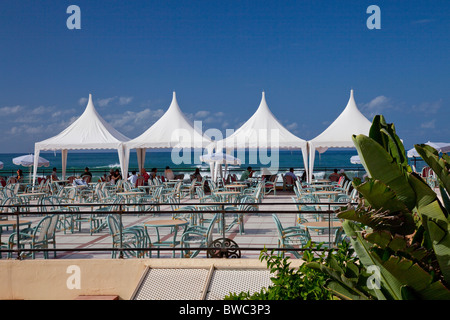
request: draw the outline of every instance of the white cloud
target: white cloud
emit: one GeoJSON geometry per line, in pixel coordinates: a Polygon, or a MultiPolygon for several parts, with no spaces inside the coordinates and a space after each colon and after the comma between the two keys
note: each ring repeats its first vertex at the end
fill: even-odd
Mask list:
{"type": "Polygon", "coordinates": [[[116,99],[116,97],[109,97],[111,98],[106,98],[97,100],[97,102],[98,106],[103,107],[105,107],[109,105],[112,101],[116,99]]]}
{"type": "Polygon", "coordinates": [[[119,104],[122,105],[128,105],[133,99],[133,97],[119,97],[119,104]]]}
{"type": "Polygon", "coordinates": [[[83,97],[79,99],[78,103],[81,105],[86,105],[87,101],[88,103],[88,98],[83,97]]]}
{"type": "Polygon", "coordinates": [[[202,111],[198,111],[195,115],[196,118],[204,118],[206,117],[211,113],[208,111],[201,110],[202,111]]]}
{"type": "Polygon", "coordinates": [[[371,100],[369,103],[362,104],[359,109],[366,115],[370,117],[374,117],[376,115],[381,114],[388,109],[394,108],[393,107],[391,103],[391,100],[385,96],[381,95],[380,95],[371,100]]]}
{"type": "Polygon", "coordinates": [[[421,128],[428,129],[433,129],[435,128],[435,124],[436,120],[434,119],[431,120],[426,122],[425,122],[421,124],[421,128]]]}
{"type": "Polygon", "coordinates": [[[442,99],[439,100],[434,102],[424,102],[417,105],[413,105],[412,108],[413,111],[418,112],[423,112],[429,114],[435,114],[438,112],[442,105],[442,99]]]}
{"type": "Polygon", "coordinates": [[[287,125],[286,124],[286,129],[290,130],[294,130],[294,129],[298,128],[298,124],[295,122],[292,123],[287,125]]]}
{"type": "Polygon", "coordinates": [[[0,108],[0,114],[5,115],[15,114],[23,110],[23,107],[19,105],[11,107],[7,106],[0,108]]]}
{"type": "Polygon", "coordinates": [[[164,110],[160,109],[154,110],[147,108],[139,112],[130,111],[126,111],[121,114],[108,115],[104,117],[113,127],[120,131],[127,132],[139,131],[146,130],[164,114],[164,110]]]}

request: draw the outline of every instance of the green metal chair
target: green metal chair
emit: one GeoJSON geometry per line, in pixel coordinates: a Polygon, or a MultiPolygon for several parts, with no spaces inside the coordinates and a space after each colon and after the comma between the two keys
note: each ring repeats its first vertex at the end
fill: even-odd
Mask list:
{"type": "MultiPolygon", "coordinates": [[[[26,249],[27,247],[32,250],[37,249],[48,249],[49,240],[49,236],[52,237],[55,229],[58,218],[58,214],[46,216],[41,219],[35,227],[26,228],[18,232],[13,232],[8,239],[8,243],[9,249],[13,249],[17,242],[17,237],[19,237],[19,244],[21,249],[26,249]]],[[[31,251],[31,256],[34,260],[36,251],[31,251]]],[[[48,252],[44,250],[44,258],[47,259],[48,257],[48,252]]],[[[26,252],[22,252],[21,257],[27,256],[26,252]]],[[[11,257],[13,253],[9,252],[9,257],[11,257]]],[[[56,245],[53,239],[54,248],[56,245]]]]}
{"type": "Polygon", "coordinates": [[[200,249],[191,252],[190,247],[200,248],[204,248],[209,246],[212,241],[212,237],[215,225],[219,218],[219,214],[217,212],[211,220],[207,226],[196,225],[188,227],[183,233],[180,240],[180,247],[185,250],[181,250],[181,257],[190,258],[196,257],[199,253],[200,249]]]}
{"type": "MultiPolygon", "coordinates": [[[[107,217],[107,223],[110,234],[112,238],[112,247],[115,248],[134,249],[151,248],[151,241],[147,234],[145,228],[141,226],[123,227],[120,222],[119,218],[117,214],[109,214],[107,217]]],[[[124,257],[145,257],[145,251],[133,250],[124,250],[124,257]]],[[[115,258],[117,254],[115,250],[111,252],[111,257],[115,258]]],[[[149,249],[148,254],[151,258],[151,252],[149,249]]]]}
{"type": "MultiPolygon", "coordinates": [[[[293,249],[297,247],[300,248],[306,245],[311,239],[308,229],[299,225],[288,227],[283,227],[277,215],[278,214],[272,214],[273,219],[276,225],[278,234],[278,247],[281,248],[293,249]]],[[[289,252],[291,252],[296,258],[301,258],[302,254],[297,251],[293,250],[289,252]]],[[[280,255],[284,256],[284,250],[280,255]]]]}

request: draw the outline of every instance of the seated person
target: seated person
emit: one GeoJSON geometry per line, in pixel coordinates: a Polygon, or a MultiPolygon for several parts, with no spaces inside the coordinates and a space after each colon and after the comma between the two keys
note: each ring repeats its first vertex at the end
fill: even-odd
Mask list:
{"type": "Polygon", "coordinates": [[[116,184],[117,184],[118,181],[122,179],[122,177],[119,170],[117,169],[116,169],[112,178],[113,183],[116,184]]]}
{"type": "Polygon", "coordinates": [[[141,171],[141,175],[144,179],[144,185],[148,185],[148,180],[150,179],[150,175],[147,173],[145,168],[142,168],[141,171]]]}
{"type": "Polygon", "coordinates": [[[57,181],[59,180],[57,174],[57,170],[54,166],[51,176],[51,180],[53,181],[57,181]]]}
{"type": "Polygon", "coordinates": [[[92,178],[92,173],[90,172],[88,167],[86,167],[84,173],[81,174],[81,178],[85,178],[83,177],[88,176],[92,178]]]}
{"type": "Polygon", "coordinates": [[[156,179],[157,177],[157,168],[152,168],[149,177],[150,175],[150,178],[152,181],[156,179]]]}
{"type": "Polygon", "coordinates": [[[166,166],[164,173],[165,178],[168,180],[174,180],[175,176],[173,172],[170,168],[169,166],[166,166]]]}
{"type": "Polygon", "coordinates": [[[294,173],[294,168],[290,168],[289,172],[285,174],[287,175],[284,176],[291,176],[293,180],[293,181],[297,181],[297,177],[294,173]]]}
{"type": "MultiPolygon", "coordinates": [[[[308,181],[307,180],[307,175],[306,170],[305,170],[302,175],[301,177],[301,181],[304,182],[308,181]]],[[[316,176],[312,175],[312,179],[315,179],[315,177],[316,176]]]]}
{"type": "Polygon", "coordinates": [[[249,180],[247,179],[253,176],[251,175],[255,172],[253,171],[251,166],[249,166],[246,171],[243,172],[240,178],[240,182],[241,181],[249,180]]]}
{"type": "Polygon", "coordinates": [[[137,185],[136,184],[137,178],[138,178],[136,174],[136,170],[135,172],[133,169],[132,174],[128,179],[129,182],[132,183],[133,186],[137,185]]]}
{"type": "Polygon", "coordinates": [[[330,173],[329,180],[332,182],[338,182],[340,177],[339,173],[338,175],[338,170],[336,169],[334,169],[334,171],[331,175],[330,173]]]}
{"type": "Polygon", "coordinates": [[[22,182],[23,180],[23,171],[20,169],[18,169],[17,172],[17,176],[16,178],[18,182],[22,182]]]}
{"type": "Polygon", "coordinates": [[[344,177],[344,181],[350,181],[350,180],[346,174],[344,170],[345,169],[341,169],[339,173],[340,176],[343,177],[344,177]]]}
{"type": "Polygon", "coordinates": [[[202,180],[202,177],[200,173],[199,168],[196,168],[194,173],[195,174],[191,175],[191,181],[195,179],[199,182],[203,181],[202,180]]]}

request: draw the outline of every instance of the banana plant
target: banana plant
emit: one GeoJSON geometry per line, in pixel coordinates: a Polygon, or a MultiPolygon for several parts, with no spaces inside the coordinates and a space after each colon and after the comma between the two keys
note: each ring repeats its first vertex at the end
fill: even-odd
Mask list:
{"type": "MultiPolygon", "coordinates": [[[[383,116],[375,116],[368,136],[362,135],[352,137],[362,163],[368,173],[369,179],[363,183],[355,179],[353,185],[363,198],[356,207],[349,207],[338,213],[338,217],[344,219],[344,229],[362,264],[367,269],[376,268],[380,282],[380,288],[368,290],[354,290],[356,280],[344,277],[341,269],[314,265],[333,278],[328,287],[344,298],[355,298],[360,291],[359,297],[364,298],[376,297],[378,299],[450,299],[450,235],[448,211],[441,203],[437,195],[408,165],[405,149],[396,132],[393,124],[387,124],[383,116]]],[[[441,189],[449,192],[449,158],[438,159],[437,152],[428,147],[416,145],[416,149],[439,176],[441,189]]]]}

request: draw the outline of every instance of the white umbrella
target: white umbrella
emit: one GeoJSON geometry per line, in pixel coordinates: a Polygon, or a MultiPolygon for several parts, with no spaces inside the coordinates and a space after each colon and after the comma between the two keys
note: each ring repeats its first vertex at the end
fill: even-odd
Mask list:
{"type": "MultiPolygon", "coordinates": [[[[214,163],[215,171],[217,171],[219,166],[221,167],[224,163],[225,165],[225,173],[228,165],[241,165],[241,160],[229,154],[219,152],[215,153],[207,154],[199,157],[202,162],[212,163],[213,165],[214,163]]],[[[221,169],[219,174],[223,175],[221,169]]],[[[213,177],[215,177],[215,175],[213,171],[212,173],[213,177]]],[[[215,180],[214,178],[212,179],[215,180]]]]}
{"type": "Polygon", "coordinates": [[[353,164],[361,164],[361,163],[360,159],[358,155],[354,155],[356,156],[352,156],[350,159],[350,162],[353,164]]]}
{"type": "MultiPolygon", "coordinates": [[[[425,144],[430,146],[437,150],[440,153],[446,153],[450,152],[450,143],[432,142],[428,141],[430,142],[425,143],[425,144]]],[[[417,149],[413,148],[409,150],[408,149],[407,156],[410,158],[416,157],[420,157],[420,156],[416,150],[417,149]]]]}
{"type": "MultiPolygon", "coordinates": [[[[20,157],[13,158],[13,163],[17,165],[21,165],[27,167],[32,167],[34,164],[34,156],[33,154],[29,154],[29,155],[20,156],[20,157]]],[[[38,167],[44,166],[47,167],[50,165],[49,161],[41,157],[39,157],[38,163],[38,167]]]]}
{"type": "Polygon", "coordinates": [[[207,163],[213,162],[219,164],[241,165],[241,161],[240,159],[228,154],[220,152],[216,153],[214,153],[201,156],[200,155],[200,160],[204,162],[209,162],[207,163]]]}
{"type": "MultiPolygon", "coordinates": [[[[30,183],[31,181],[31,168],[33,167],[34,163],[34,155],[32,154],[28,154],[30,155],[25,155],[14,158],[13,158],[12,162],[16,165],[19,165],[30,168],[30,183]]],[[[43,167],[47,167],[51,164],[50,163],[49,161],[41,157],[39,157],[38,162],[38,167],[45,166],[43,167]]]]}

